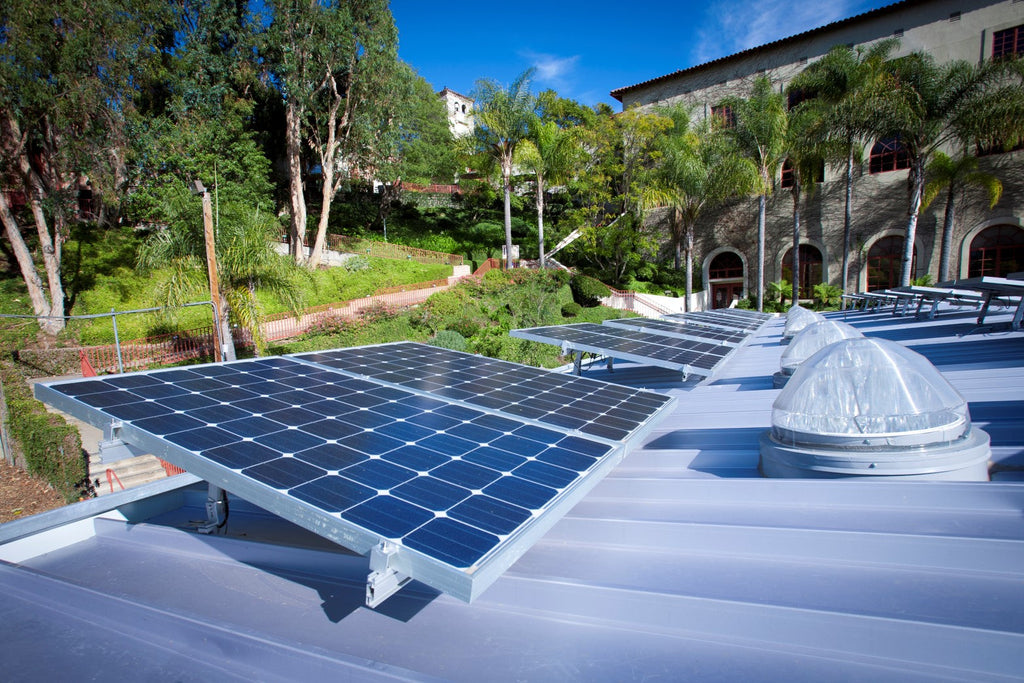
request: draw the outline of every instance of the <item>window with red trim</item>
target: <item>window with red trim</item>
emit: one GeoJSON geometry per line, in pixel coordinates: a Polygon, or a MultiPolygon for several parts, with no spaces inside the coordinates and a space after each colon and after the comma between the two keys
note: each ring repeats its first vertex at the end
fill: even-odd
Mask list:
{"type": "Polygon", "coordinates": [[[898,138],[887,138],[876,142],[871,150],[869,161],[869,170],[871,174],[910,168],[909,154],[898,138]]]}
{"type": "Polygon", "coordinates": [[[993,39],[992,58],[996,59],[1018,55],[1024,55],[1024,25],[1020,25],[1012,28],[993,32],[993,39]]]}
{"type": "Polygon", "coordinates": [[[736,124],[736,118],[732,108],[726,105],[712,107],[711,112],[712,117],[717,121],[719,125],[725,128],[735,128],[736,124]]]}
{"type": "Polygon", "coordinates": [[[991,276],[1002,277],[1024,270],[1024,230],[1014,225],[998,225],[983,230],[971,242],[969,256],[968,277],[991,276]]]}
{"type": "MultiPolygon", "coordinates": [[[[781,173],[781,188],[792,188],[794,184],[793,168],[788,159],[783,162],[781,173]]],[[[814,180],[819,183],[824,182],[824,163],[822,160],[817,167],[814,180]]]]}

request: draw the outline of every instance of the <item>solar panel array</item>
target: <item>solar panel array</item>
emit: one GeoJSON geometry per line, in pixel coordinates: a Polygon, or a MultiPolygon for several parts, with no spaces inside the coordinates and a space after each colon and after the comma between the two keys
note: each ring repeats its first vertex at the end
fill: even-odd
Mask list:
{"type": "Polygon", "coordinates": [[[750,312],[739,312],[735,309],[716,309],[712,311],[665,315],[664,319],[669,320],[700,323],[709,326],[730,330],[735,330],[752,333],[760,328],[768,318],[759,317],[767,314],[757,314],[755,311],[753,316],[749,315],[750,312]]]}
{"type": "Polygon", "coordinates": [[[676,338],[713,343],[729,346],[739,346],[749,337],[749,333],[708,326],[686,321],[682,321],[645,318],[620,318],[602,321],[604,325],[647,332],[676,338]]]}
{"type": "Polygon", "coordinates": [[[411,343],[401,343],[300,354],[294,357],[401,387],[426,391],[434,395],[563,429],[578,430],[581,434],[621,442],[630,438],[671,399],[667,396],[599,381],[565,375],[500,360],[411,343]]]}
{"type": "Polygon", "coordinates": [[[735,349],[716,343],[703,342],[589,323],[574,324],[513,330],[509,333],[515,337],[561,346],[566,351],[587,352],[664,367],[682,372],[686,375],[693,374],[709,376],[717,365],[735,349]]]}
{"type": "Polygon", "coordinates": [[[246,499],[362,554],[388,540],[402,549],[393,566],[404,573],[468,601],[480,593],[624,454],[626,441],[646,433],[673,398],[415,344],[400,344],[291,358],[269,358],[36,385],[37,397],[99,427],[119,420],[121,438],[246,499]],[[315,359],[373,371],[379,378],[362,378],[309,361],[315,359]]]}

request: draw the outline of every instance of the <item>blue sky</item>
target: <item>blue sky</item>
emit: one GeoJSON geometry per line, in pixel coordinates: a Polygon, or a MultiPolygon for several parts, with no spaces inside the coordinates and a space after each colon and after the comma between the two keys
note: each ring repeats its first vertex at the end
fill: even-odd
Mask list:
{"type": "Polygon", "coordinates": [[[591,105],[604,101],[620,111],[621,105],[607,94],[613,89],[628,86],[889,4],[893,0],[760,0],[756,3],[721,0],[694,1],[594,0],[570,3],[553,0],[519,0],[507,3],[442,3],[425,0],[391,0],[391,7],[399,32],[399,55],[438,90],[445,87],[470,96],[477,78],[490,78],[506,85],[528,67],[537,67],[532,90],[554,89],[561,95],[591,105]]]}

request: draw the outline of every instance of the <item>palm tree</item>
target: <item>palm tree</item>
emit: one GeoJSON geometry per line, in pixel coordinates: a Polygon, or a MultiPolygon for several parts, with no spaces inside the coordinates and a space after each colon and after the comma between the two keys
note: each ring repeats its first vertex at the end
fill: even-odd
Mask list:
{"type": "Polygon", "coordinates": [[[877,138],[896,138],[906,151],[910,165],[908,176],[908,217],[902,261],[900,284],[905,287],[910,282],[914,241],[925,187],[925,167],[939,149],[952,143],[1003,137],[1017,138],[1024,134],[1024,91],[1019,80],[1006,77],[1010,71],[1005,63],[991,61],[977,66],[962,60],[939,64],[928,53],[916,52],[887,63],[887,76],[874,83],[864,102],[866,106],[852,121],[854,127],[877,138]]]}
{"type": "Polygon", "coordinates": [[[808,195],[812,194],[828,148],[828,140],[815,135],[815,128],[820,120],[815,110],[798,106],[789,110],[786,134],[786,162],[784,169],[788,166],[789,178],[791,182],[790,189],[793,201],[792,296],[793,303],[800,301],[800,288],[804,283],[800,283],[800,203],[805,190],[808,195]]]}
{"type": "Polygon", "coordinates": [[[955,200],[958,192],[974,187],[984,190],[987,195],[990,208],[994,207],[1002,195],[1003,185],[997,177],[989,173],[978,171],[978,159],[964,151],[954,159],[940,151],[936,151],[925,172],[929,179],[926,184],[920,210],[925,210],[939,195],[943,190],[947,191],[941,246],[941,251],[938,280],[943,282],[949,278],[953,231],[955,219],[955,200]]]}
{"type": "Polygon", "coordinates": [[[511,204],[511,180],[516,148],[527,138],[531,122],[534,117],[534,99],[529,90],[530,81],[535,69],[529,69],[520,75],[506,88],[491,80],[478,81],[474,97],[476,104],[474,114],[476,126],[475,133],[477,143],[501,169],[504,200],[504,219],[506,250],[506,268],[512,267],[511,204]]]}
{"type": "Polygon", "coordinates": [[[833,139],[840,148],[827,160],[843,166],[845,180],[845,197],[844,230],[841,280],[843,292],[847,292],[852,235],[852,210],[855,168],[861,163],[863,146],[867,141],[850,122],[849,111],[860,107],[860,101],[868,87],[883,74],[883,65],[899,44],[899,39],[891,38],[873,44],[867,48],[859,46],[855,50],[845,45],[837,46],[819,60],[810,65],[791,81],[787,89],[791,96],[798,95],[806,99],[797,106],[813,109],[818,119],[815,136],[833,139]]]}
{"type": "Polygon", "coordinates": [[[666,113],[675,122],[672,131],[663,138],[662,157],[651,175],[651,181],[643,191],[642,202],[647,207],[669,208],[669,231],[675,254],[675,270],[680,270],[684,254],[687,266],[685,283],[686,298],[684,305],[688,307],[692,292],[692,270],[695,226],[703,212],[720,204],[729,197],[745,195],[758,185],[758,171],[751,161],[738,153],[730,140],[706,121],[691,127],[688,109],[678,107],[666,113]]]}
{"type": "MultiPolygon", "coordinates": [[[[268,291],[297,312],[299,305],[293,280],[303,271],[288,258],[277,254],[270,245],[282,228],[272,214],[229,203],[220,207],[215,242],[222,310],[217,312],[225,340],[230,340],[229,318],[248,331],[259,355],[264,345],[259,322],[262,312],[256,290],[268,291]]],[[[157,290],[163,305],[174,306],[209,297],[202,218],[196,215],[193,201],[183,198],[167,208],[166,212],[171,218],[169,225],[153,235],[143,243],[138,256],[138,267],[142,272],[154,272],[161,280],[157,290]]],[[[225,360],[235,360],[233,344],[227,342],[225,360]]]]}
{"type": "Polygon", "coordinates": [[[767,197],[772,192],[774,179],[785,156],[785,145],[787,122],[785,97],[773,89],[771,82],[767,76],[760,76],[754,82],[751,95],[747,98],[728,98],[722,102],[735,117],[735,126],[725,128],[740,149],[757,167],[759,177],[758,194],[758,212],[757,259],[758,263],[757,290],[758,311],[763,310],[765,276],[764,272],[765,256],[765,220],[767,197]]]}
{"type": "Polygon", "coordinates": [[[544,192],[547,184],[563,182],[578,166],[581,160],[582,150],[576,130],[571,128],[563,129],[552,121],[542,122],[538,117],[530,128],[529,138],[522,141],[515,159],[516,165],[530,170],[536,177],[536,204],[538,227],[538,243],[540,267],[545,268],[544,223],[544,192]]]}

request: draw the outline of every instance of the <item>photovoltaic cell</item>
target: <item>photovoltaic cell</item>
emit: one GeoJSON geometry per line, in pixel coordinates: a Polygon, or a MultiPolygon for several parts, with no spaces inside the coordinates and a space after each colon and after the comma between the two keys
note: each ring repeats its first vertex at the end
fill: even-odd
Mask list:
{"type": "Polygon", "coordinates": [[[757,331],[764,323],[766,319],[721,312],[728,309],[716,309],[712,311],[665,315],[662,319],[667,320],[686,323],[697,323],[722,329],[750,333],[757,331]]]}
{"type": "Polygon", "coordinates": [[[739,346],[750,337],[750,333],[729,330],[702,325],[692,322],[686,323],[661,319],[641,318],[606,319],[602,324],[608,326],[649,332],[675,338],[706,342],[730,346],[739,346]]]}
{"type": "Polygon", "coordinates": [[[535,538],[622,455],[624,441],[646,432],[668,397],[420,345],[406,343],[282,358],[269,358],[36,385],[38,397],[100,427],[117,420],[120,437],[252,502],[364,554],[385,540],[400,546],[403,565],[412,576],[469,600],[525,550],[520,537],[535,538]],[[473,400],[456,401],[412,388],[421,383],[465,389],[473,400]],[[515,408],[537,408],[529,419],[516,416],[515,408]]]}
{"type": "Polygon", "coordinates": [[[686,374],[710,375],[714,369],[734,348],[724,345],[666,336],[650,332],[586,323],[513,330],[509,333],[515,337],[561,346],[564,351],[588,352],[678,370],[686,374]]]}
{"type": "MultiPolygon", "coordinates": [[[[414,343],[400,343],[299,354],[292,358],[341,370],[347,373],[404,388],[416,389],[428,382],[432,394],[517,418],[535,421],[560,428],[580,431],[584,435],[620,442],[639,432],[670,399],[660,394],[547,371],[507,362],[414,343]]],[[[450,429],[456,425],[444,421],[445,410],[435,406],[445,403],[428,397],[417,403],[434,411],[411,421],[435,429],[450,429]]],[[[555,436],[550,433],[541,438],[541,443],[555,436]]]]}

